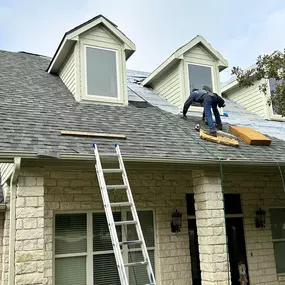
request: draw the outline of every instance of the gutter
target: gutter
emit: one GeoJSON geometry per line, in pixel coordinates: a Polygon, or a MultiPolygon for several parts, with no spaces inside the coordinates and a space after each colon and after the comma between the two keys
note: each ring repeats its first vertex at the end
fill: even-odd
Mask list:
{"type": "MultiPolygon", "coordinates": [[[[35,152],[31,153],[25,152],[0,152],[0,163],[14,163],[14,158],[29,159],[54,159],[84,161],[94,161],[95,159],[94,154],[79,154],[69,153],[61,154],[46,156],[39,155],[35,152]]],[[[125,162],[134,162],[157,163],[185,164],[189,164],[196,165],[194,164],[203,165],[218,165],[220,161],[216,158],[215,160],[205,159],[178,159],[166,157],[162,158],[135,156],[122,155],[125,162]]],[[[277,162],[278,162],[280,166],[285,166],[285,161],[278,161],[277,159],[269,161],[238,160],[237,159],[226,159],[221,159],[222,165],[249,166],[276,166],[277,162]]]]}
{"type": "Polygon", "coordinates": [[[20,171],[21,162],[21,158],[19,157],[15,157],[14,160],[14,169],[11,177],[10,184],[10,221],[9,242],[9,265],[8,284],[10,285],[14,285],[15,283],[15,251],[16,219],[16,198],[17,182],[20,171]]]}

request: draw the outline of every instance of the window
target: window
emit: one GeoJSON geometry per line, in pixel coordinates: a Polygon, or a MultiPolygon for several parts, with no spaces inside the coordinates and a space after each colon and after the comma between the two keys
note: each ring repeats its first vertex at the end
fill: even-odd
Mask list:
{"type": "Polygon", "coordinates": [[[209,66],[203,66],[191,64],[188,64],[188,70],[189,82],[190,92],[192,92],[194,88],[195,89],[204,89],[202,88],[207,87],[210,88],[213,92],[212,73],[212,68],[209,66]]]}
{"type": "Polygon", "coordinates": [[[118,83],[117,60],[117,52],[114,50],[97,48],[86,46],[86,80],[87,96],[95,96],[113,98],[118,99],[118,83]]]}
{"type": "Polygon", "coordinates": [[[275,209],[270,209],[271,225],[272,236],[274,248],[275,258],[276,263],[277,273],[285,273],[285,265],[284,261],[285,251],[285,208],[273,208],[275,209]]]}
{"type": "MultiPolygon", "coordinates": [[[[274,94],[276,87],[279,83],[282,83],[282,80],[278,81],[274,78],[269,78],[269,79],[270,95],[272,96],[274,94]]],[[[277,108],[273,103],[272,105],[272,109],[273,115],[279,115],[279,113],[277,108]]]]}
{"type": "MultiPolygon", "coordinates": [[[[69,214],[57,214],[55,218],[55,285],[120,285],[120,282],[107,224],[105,213],[89,213],[69,214]]],[[[155,249],[153,211],[139,211],[138,213],[149,255],[154,270],[155,249]]],[[[141,252],[140,246],[127,247],[125,244],[122,248],[122,252],[125,264],[143,260],[141,252]]],[[[136,280],[140,280],[143,284],[149,283],[147,273],[144,267],[138,266],[128,268],[129,280],[130,284],[137,284],[136,280]]],[[[136,233],[134,225],[117,227],[117,231],[119,240],[133,240],[138,239],[136,233]]],[[[126,211],[114,213],[114,220],[117,221],[131,219],[131,213],[126,211]]]]}

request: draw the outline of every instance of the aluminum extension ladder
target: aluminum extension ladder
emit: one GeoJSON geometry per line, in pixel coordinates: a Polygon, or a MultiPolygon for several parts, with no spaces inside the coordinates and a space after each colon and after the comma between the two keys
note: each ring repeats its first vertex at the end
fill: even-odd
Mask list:
{"type": "Polygon", "coordinates": [[[106,216],[114,252],[121,285],[135,285],[133,284],[129,284],[127,272],[126,268],[136,266],[146,266],[147,275],[149,279],[149,283],[144,285],[156,285],[156,283],[152,267],[143,235],[134,201],[124,165],[120,150],[119,145],[115,144],[115,153],[99,153],[98,148],[96,143],[93,143],[94,152],[96,160],[95,168],[97,175],[106,216]],[[124,262],[120,246],[125,245],[133,245],[138,243],[141,247],[143,258],[144,260],[138,262],[124,263],[124,262]],[[127,225],[135,225],[138,240],[123,241],[119,243],[116,226],[124,226],[127,225]],[[133,220],[114,222],[112,207],[129,207],[132,214],[133,220]],[[108,190],[126,190],[128,201],[122,202],[110,203],[108,190]],[[121,173],[122,175],[123,185],[106,185],[104,173],[121,173]],[[114,156],[118,158],[119,165],[119,169],[102,169],[101,161],[100,157],[109,158],[114,156]]]}

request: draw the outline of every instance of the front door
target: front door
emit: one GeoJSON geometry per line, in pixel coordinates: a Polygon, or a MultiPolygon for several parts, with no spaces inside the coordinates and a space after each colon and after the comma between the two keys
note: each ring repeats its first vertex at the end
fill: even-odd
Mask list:
{"type": "Polygon", "coordinates": [[[243,223],[243,218],[239,218],[235,217],[236,218],[226,218],[226,229],[228,241],[228,248],[230,265],[231,273],[231,279],[232,285],[238,285],[242,284],[249,285],[248,278],[248,270],[245,243],[243,223]]]}

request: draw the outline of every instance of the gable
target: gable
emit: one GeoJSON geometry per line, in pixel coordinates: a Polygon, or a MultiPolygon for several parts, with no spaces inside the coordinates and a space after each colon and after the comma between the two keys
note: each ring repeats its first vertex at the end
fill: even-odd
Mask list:
{"type": "Polygon", "coordinates": [[[203,48],[201,44],[200,44],[196,46],[195,46],[188,51],[183,55],[185,61],[187,61],[198,64],[213,65],[215,61],[212,55],[211,55],[203,48]]]}
{"type": "Polygon", "coordinates": [[[87,31],[80,35],[80,39],[85,40],[95,45],[99,43],[103,46],[113,45],[117,46],[118,45],[122,45],[122,41],[120,41],[117,37],[113,35],[105,28],[103,24],[101,24],[87,31]]]}

